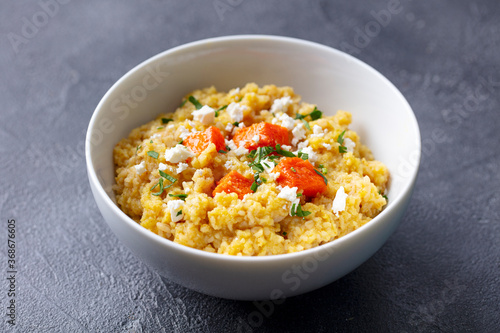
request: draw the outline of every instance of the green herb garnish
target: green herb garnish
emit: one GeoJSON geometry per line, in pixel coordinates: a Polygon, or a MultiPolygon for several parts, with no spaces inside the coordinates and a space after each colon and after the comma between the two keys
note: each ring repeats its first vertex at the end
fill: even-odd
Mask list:
{"type": "Polygon", "coordinates": [[[226,154],[228,152],[224,150],[219,150],[218,152],[222,154],[226,154]]]}
{"type": "Polygon", "coordinates": [[[258,184],[255,180],[252,184],[250,189],[254,192],[256,191],[259,185],[258,184]]]}
{"type": "Polygon", "coordinates": [[[150,140],[151,145],[153,142],[153,140],[150,140]]]}
{"type": "Polygon", "coordinates": [[[157,159],[159,157],[159,153],[158,153],[154,151],[149,151],[148,150],[147,155],[155,159],[157,159]]]}
{"type": "Polygon", "coordinates": [[[298,157],[304,160],[307,160],[308,158],[308,154],[304,153],[301,151],[299,151],[297,155],[298,155],[298,157]]]}
{"type": "Polygon", "coordinates": [[[293,153],[282,149],[280,144],[277,144],[275,148],[277,154],[287,157],[297,157],[293,153]]]}
{"type": "Polygon", "coordinates": [[[231,151],[230,147],[227,145],[226,144],[226,148],[225,146],[227,152],[231,151]]]}
{"type": "Polygon", "coordinates": [[[382,192],[380,190],[379,193],[382,197],[386,199],[386,201],[388,201],[388,197],[384,194],[380,193],[382,192]]]}
{"type": "Polygon", "coordinates": [[[183,214],[182,210],[179,210],[176,215],[177,216],[181,215],[182,214],[183,214]]]}
{"type": "Polygon", "coordinates": [[[296,169],[293,167],[291,167],[292,172],[297,173],[296,169]]]}
{"type": "Polygon", "coordinates": [[[173,119],[167,118],[161,118],[162,124],[166,124],[170,122],[171,121],[173,121],[173,119]]]}
{"type": "Polygon", "coordinates": [[[158,130],[161,129],[165,128],[162,126],[159,127],[157,127],[158,130]]]}
{"type": "Polygon", "coordinates": [[[328,181],[326,177],[320,172],[318,170],[314,169],[315,172],[322,177],[326,185],[328,182],[328,181]]]}
{"type": "Polygon", "coordinates": [[[201,109],[203,106],[195,97],[191,96],[188,97],[189,102],[190,102],[194,105],[197,110],[201,109]]]}
{"type": "Polygon", "coordinates": [[[344,135],[346,131],[345,129],[339,136],[338,135],[337,142],[340,144],[339,149],[339,153],[347,153],[347,147],[344,146],[344,135]]]}
{"type": "Polygon", "coordinates": [[[138,150],[142,148],[141,144],[140,146],[139,144],[136,148],[136,155],[138,151],[138,150]]]}
{"type": "Polygon", "coordinates": [[[158,192],[154,193],[152,193],[152,195],[158,196],[162,194],[164,190],[163,179],[164,178],[160,178],[158,183],[153,186],[150,190],[152,191],[158,186],[160,187],[158,192]]]}
{"type": "Polygon", "coordinates": [[[187,100],[183,100],[180,105],[179,107],[181,108],[182,107],[186,104],[187,100]]]}
{"type": "Polygon", "coordinates": [[[219,116],[219,112],[227,108],[228,106],[229,105],[225,105],[219,108],[220,109],[215,110],[215,117],[218,117],[219,116]]]}
{"type": "Polygon", "coordinates": [[[285,236],[287,235],[287,232],[285,232],[281,233],[285,236]]]}
{"type": "Polygon", "coordinates": [[[186,199],[188,195],[186,194],[169,194],[170,197],[176,197],[184,201],[186,200],[184,199],[186,199]]]}
{"type": "Polygon", "coordinates": [[[311,119],[311,121],[313,121],[321,118],[323,113],[315,107],[313,111],[311,113],[304,115],[297,113],[295,117],[295,119],[299,119],[304,123],[305,127],[309,130],[311,130],[309,123],[304,119],[309,116],[311,119]]]}
{"type": "Polygon", "coordinates": [[[183,139],[182,139],[177,143],[181,145],[183,144],[183,139]]]}
{"type": "Polygon", "coordinates": [[[239,126],[239,122],[236,122],[232,123],[233,126],[238,127],[239,126]]]}
{"type": "Polygon", "coordinates": [[[312,213],[308,211],[303,211],[301,206],[299,205],[301,204],[293,204],[292,207],[291,212],[291,216],[296,216],[304,218],[309,215],[312,213]]]}

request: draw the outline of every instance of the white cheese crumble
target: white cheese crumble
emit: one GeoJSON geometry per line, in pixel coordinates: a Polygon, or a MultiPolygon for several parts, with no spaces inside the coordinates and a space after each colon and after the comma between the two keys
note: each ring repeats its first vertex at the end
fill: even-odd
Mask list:
{"type": "Polygon", "coordinates": [[[165,164],[160,162],[159,165],[159,170],[163,171],[167,169],[168,166],[165,164]]]}
{"type": "Polygon", "coordinates": [[[143,161],[139,164],[134,166],[135,169],[138,175],[141,175],[145,173],[146,172],[145,161],[143,161]]]}
{"type": "Polygon", "coordinates": [[[260,139],[259,135],[254,135],[252,139],[252,141],[256,142],[254,143],[259,143],[260,139]]]}
{"type": "Polygon", "coordinates": [[[273,104],[271,108],[270,112],[274,114],[274,113],[279,112],[286,112],[288,108],[288,107],[292,102],[291,98],[288,96],[286,96],[279,99],[274,100],[273,104]]]}
{"type": "Polygon", "coordinates": [[[326,134],[323,131],[322,127],[318,125],[314,125],[313,128],[313,134],[309,135],[312,137],[322,137],[326,134]]]}
{"type": "Polygon", "coordinates": [[[265,159],[260,162],[260,163],[266,172],[270,174],[274,168],[275,166],[275,165],[271,159],[265,158],[265,159]]]}
{"type": "Polygon", "coordinates": [[[334,214],[338,217],[338,213],[345,210],[346,204],[346,198],[349,196],[345,193],[343,185],[337,190],[335,198],[333,201],[332,206],[332,210],[334,214]]]}
{"type": "Polygon", "coordinates": [[[166,150],[165,153],[165,160],[172,163],[178,163],[184,161],[189,158],[194,156],[196,155],[185,146],[183,145],[178,144],[174,147],[166,150]]]}
{"type": "Polygon", "coordinates": [[[179,135],[182,140],[186,139],[191,133],[187,128],[181,125],[182,126],[179,126],[180,135],[179,135]]]}
{"type": "Polygon", "coordinates": [[[184,205],[184,201],[182,200],[172,200],[167,202],[167,207],[170,211],[171,217],[172,222],[177,222],[183,219],[184,215],[182,211],[182,209],[184,205]]]}
{"type": "Polygon", "coordinates": [[[355,142],[348,138],[344,138],[344,142],[343,145],[347,148],[347,152],[353,153],[354,149],[355,145],[356,146],[355,142]]]}
{"type": "Polygon", "coordinates": [[[313,151],[312,147],[309,146],[302,149],[301,152],[308,155],[308,160],[313,163],[317,161],[318,157],[316,153],[313,151]]]}
{"type": "Polygon", "coordinates": [[[234,127],[233,124],[230,123],[229,122],[225,128],[226,131],[231,133],[234,127]]]}
{"type": "Polygon", "coordinates": [[[272,179],[273,177],[273,180],[277,180],[280,175],[280,172],[277,172],[273,173],[275,172],[270,172],[269,174],[272,179]]]}
{"type": "Polygon", "coordinates": [[[245,155],[249,153],[248,149],[247,149],[244,147],[246,142],[244,141],[241,142],[241,147],[237,147],[233,140],[227,140],[226,138],[225,142],[227,146],[231,149],[230,154],[231,152],[238,156],[243,155],[245,155]]]}
{"type": "Polygon", "coordinates": [[[200,109],[192,112],[193,118],[195,121],[199,121],[200,122],[204,125],[208,125],[214,122],[215,118],[215,110],[212,108],[206,105],[205,105],[200,109]]]}
{"type": "Polygon", "coordinates": [[[309,144],[309,142],[310,141],[306,140],[302,142],[297,145],[297,147],[299,150],[302,149],[306,148],[309,144]]]}
{"type": "Polygon", "coordinates": [[[229,95],[232,95],[230,96],[238,94],[240,92],[240,88],[238,87],[230,91],[229,95]]]}
{"type": "Polygon", "coordinates": [[[293,146],[286,145],[282,145],[281,147],[282,149],[287,151],[291,151],[292,147],[293,146]]]}
{"type": "Polygon", "coordinates": [[[301,140],[305,138],[306,131],[303,124],[301,123],[300,122],[292,131],[293,136],[292,143],[294,145],[295,145],[301,140]]]}
{"type": "Polygon", "coordinates": [[[243,111],[244,111],[249,108],[248,107],[239,103],[231,102],[226,109],[227,112],[230,116],[232,120],[236,122],[240,122],[243,120],[244,116],[243,111]]]}
{"type": "Polygon", "coordinates": [[[246,125],[242,122],[241,121],[238,125],[239,128],[244,128],[245,126],[246,125]]]}
{"type": "Polygon", "coordinates": [[[281,121],[281,126],[287,128],[288,130],[292,130],[295,126],[295,120],[286,114],[284,113],[282,114],[281,114],[275,118],[273,118],[273,120],[276,119],[280,121],[281,121]]]}
{"type": "Polygon", "coordinates": [[[160,133],[156,133],[150,137],[150,140],[156,139],[161,137],[161,134],[160,133]]]}
{"type": "Polygon", "coordinates": [[[178,168],[176,170],[177,174],[179,174],[183,172],[183,171],[187,169],[188,165],[189,164],[185,163],[182,162],[178,164],[178,168]]]}
{"type": "Polygon", "coordinates": [[[327,150],[331,150],[332,147],[331,144],[326,143],[322,143],[322,146],[326,148],[327,150]]]}
{"type": "Polygon", "coordinates": [[[300,200],[297,196],[297,192],[298,188],[297,187],[293,187],[291,188],[287,186],[283,187],[285,188],[281,188],[280,192],[277,197],[280,198],[290,201],[291,205],[290,206],[290,210],[289,212],[291,216],[292,212],[293,204],[297,204],[296,205],[300,204],[300,200]]]}

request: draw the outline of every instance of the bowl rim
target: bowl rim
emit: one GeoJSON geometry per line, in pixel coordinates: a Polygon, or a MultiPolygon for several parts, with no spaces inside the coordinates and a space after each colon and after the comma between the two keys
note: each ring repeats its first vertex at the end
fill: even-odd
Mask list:
{"type": "Polygon", "coordinates": [[[94,188],[103,199],[105,203],[122,222],[127,224],[142,236],[150,241],[159,243],[164,247],[183,252],[187,255],[199,256],[204,259],[230,262],[261,263],[274,261],[299,259],[323,250],[330,251],[335,247],[339,247],[344,243],[348,243],[359,234],[368,232],[387,215],[398,206],[406,195],[410,193],[417,177],[421,160],[421,138],[420,129],[414,112],[408,102],[397,88],[383,75],[371,66],[360,60],[344,52],[329,46],[306,40],[290,37],[253,34],[243,34],[203,39],[191,42],[168,49],[143,61],[128,71],[109,88],[96,107],[93,113],[88,126],[85,141],[85,150],[87,170],[89,181],[94,188]],[[412,128],[416,129],[416,151],[415,162],[412,166],[413,170],[402,187],[398,196],[392,200],[387,205],[376,217],[357,229],[339,238],[322,245],[297,252],[283,254],[259,256],[240,256],[225,254],[213,253],[179,244],[158,235],[143,227],[123,212],[112,200],[101,185],[92,162],[92,153],[91,134],[103,105],[111,94],[115,90],[125,81],[136,72],[162,58],[170,56],[176,53],[203,46],[224,43],[242,41],[265,41],[275,43],[283,43],[330,52],[340,56],[344,57],[374,74],[385,83],[409,110],[412,128]]]}

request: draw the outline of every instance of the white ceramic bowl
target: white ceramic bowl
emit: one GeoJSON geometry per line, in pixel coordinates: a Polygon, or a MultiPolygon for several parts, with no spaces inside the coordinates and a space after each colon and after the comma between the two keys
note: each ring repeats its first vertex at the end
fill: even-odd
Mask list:
{"type": "Polygon", "coordinates": [[[375,253],[395,230],[410,200],[420,161],[420,135],[418,125],[411,108],[403,96],[386,78],[366,64],[344,53],[329,47],[306,41],[282,37],[250,35],[208,39],[177,47],[155,56],[137,66],[116,82],[100,101],[89,124],[86,143],[86,161],[91,188],[98,206],[106,222],[119,239],[141,259],[161,275],[179,284],[206,294],[232,299],[247,300],[276,299],[304,293],[331,283],[353,270],[375,253]],[[193,90],[213,85],[222,91],[241,86],[248,82],[292,86],[304,101],[317,104],[328,116],[340,109],[350,111],[353,116],[352,129],[358,132],[363,142],[372,149],[375,157],[387,165],[391,173],[391,183],[388,206],[376,218],[357,230],[328,244],[297,253],[263,257],[239,257],[209,253],[183,246],[162,238],[137,224],[117,207],[112,189],[114,182],[113,147],[133,129],[153,119],[160,113],[175,110],[183,96],[193,90]]]}

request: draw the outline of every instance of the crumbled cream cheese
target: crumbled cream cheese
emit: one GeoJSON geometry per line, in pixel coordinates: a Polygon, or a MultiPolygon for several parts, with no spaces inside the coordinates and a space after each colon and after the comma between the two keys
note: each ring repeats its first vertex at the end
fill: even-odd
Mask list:
{"type": "Polygon", "coordinates": [[[167,202],[167,207],[170,211],[172,223],[173,222],[177,222],[183,219],[184,215],[182,211],[182,209],[184,205],[184,201],[182,200],[172,200],[167,202]]]}
{"type": "Polygon", "coordinates": [[[187,169],[188,165],[189,164],[185,163],[182,162],[178,164],[178,168],[176,170],[177,174],[179,174],[183,172],[183,171],[187,169]]]}
{"type": "Polygon", "coordinates": [[[153,134],[150,138],[150,140],[156,139],[161,137],[161,134],[160,133],[157,133],[153,134]]]}
{"type": "Polygon", "coordinates": [[[144,174],[147,170],[145,165],[145,161],[142,161],[140,164],[136,165],[134,165],[134,167],[138,175],[140,175],[144,174]]]}
{"type": "Polygon", "coordinates": [[[286,114],[284,113],[282,114],[281,114],[275,118],[273,118],[273,120],[276,119],[280,121],[281,121],[281,126],[287,128],[288,130],[292,130],[295,126],[295,120],[286,114]]]}
{"type": "Polygon", "coordinates": [[[312,148],[313,147],[308,146],[302,149],[301,148],[301,152],[307,154],[308,156],[308,160],[313,163],[317,161],[318,157],[317,155],[312,148]]]}
{"type": "Polygon", "coordinates": [[[168,166],[165,164],[160,162],[159,165],[159,170],[163,171],[167,169],[168,166]]]}
{"type": "Polygon", "coordinates": [[[347,152],[353,153],[354,149],[356,145],[354,141],[353,141],[349,138],[344,138],[344,142],[343,145],[347,148],[347,152]]]}
{"type": "Polygon", "coordinates": [[[208,125],[214,122],[215,118],[215,110],[212,108],[206,105],[204,105],[201,109],[193,111],[192,113],[193,117],[194,120],[200,122],[204,125],[208,125]]]}
{"type": "Polygon", "coordinates": [[[267,158],[266,158],[262,160],[261,161],[260,163],[264,169],[267,173],[271,173],[275,166],[274,162],[271,160],[267,158]]]}
{"type": "Polygon", "coordinates": [[[326,134],[323,131],[322,127],[318,125],[314,125],[313,128],[313,134],[310,135],[310,137],[322,137],[326,134]]]}
{"type": "Polygon", "coordinates": [[[332,206],[332,210],[334,214],[338,217],[338,213],[345,210],[346,206],[346,198],[349,196],[345,193],[343,185],[337,190],[335,198],[333,201],[332,206]]]}
{"type": "Polygon", "coordinates": [[[274,114],[274,113],[279,112],[286,112],[288,108],[288,107],[292,102],[291,98],[288,96],[286,96],[279,99],[274,100],[273,104],[271,108],[270,112],[274,114]]]}
{"type": "Polygon", "coordinates": [[[309,145],[309,141],[308,140],[304,140],[306,141],[300,142],[297,146],[297,147],[299,150],[305,148],[309,145]]]}
{"type": "Polygon", "coordinates": [[[297,204],[296,205],[300,204],[300,200],[297,196],[297,192],[298,188],[297,187],[293,187],[291,188],[287,186],[286,186],[282,188],[281,188],[279,193],[277,197],[282,198],[291,202],[289,214],[291,215],[292,214],[292,210],[293,204],[297,204]]]}
{"type": "Polygon", "coordinates": [[[328,150],[331,150],[332,147],[331,144],[326,143],[322,143],[322,146],[328,150]]]}
{"type": "Polygon", "coordinates": [[[243,112],[248,109],[248,107],[239,103],[231,102],[226,109],[227,112],[230,116],[232,120],[236,122],[240,122],[243,120],[244,116],[243,112]]]}
{"type": "Polygon", "coordinates": [[[184,161],[189,158],[194,156],[196,155],[185,146],[183,145],[178,144],[174,147],[166,150],[165,153],[165,160],[172,163],[178,163],[184,161]]]}
{"type": "Polygon", "coordinates": [[[225,128],[226,131],[231,133],[234,127],[233,124],[230,123],[229,122],[225,128]]]}
{"type": "Polygon", "coordinates": [[[301,123],[294,127],[294,128],[292,131],[293,136],[292,143],[294,145],[295,145],[301,140],[305,138],[306,131],[304,125],[301,123]]]}

